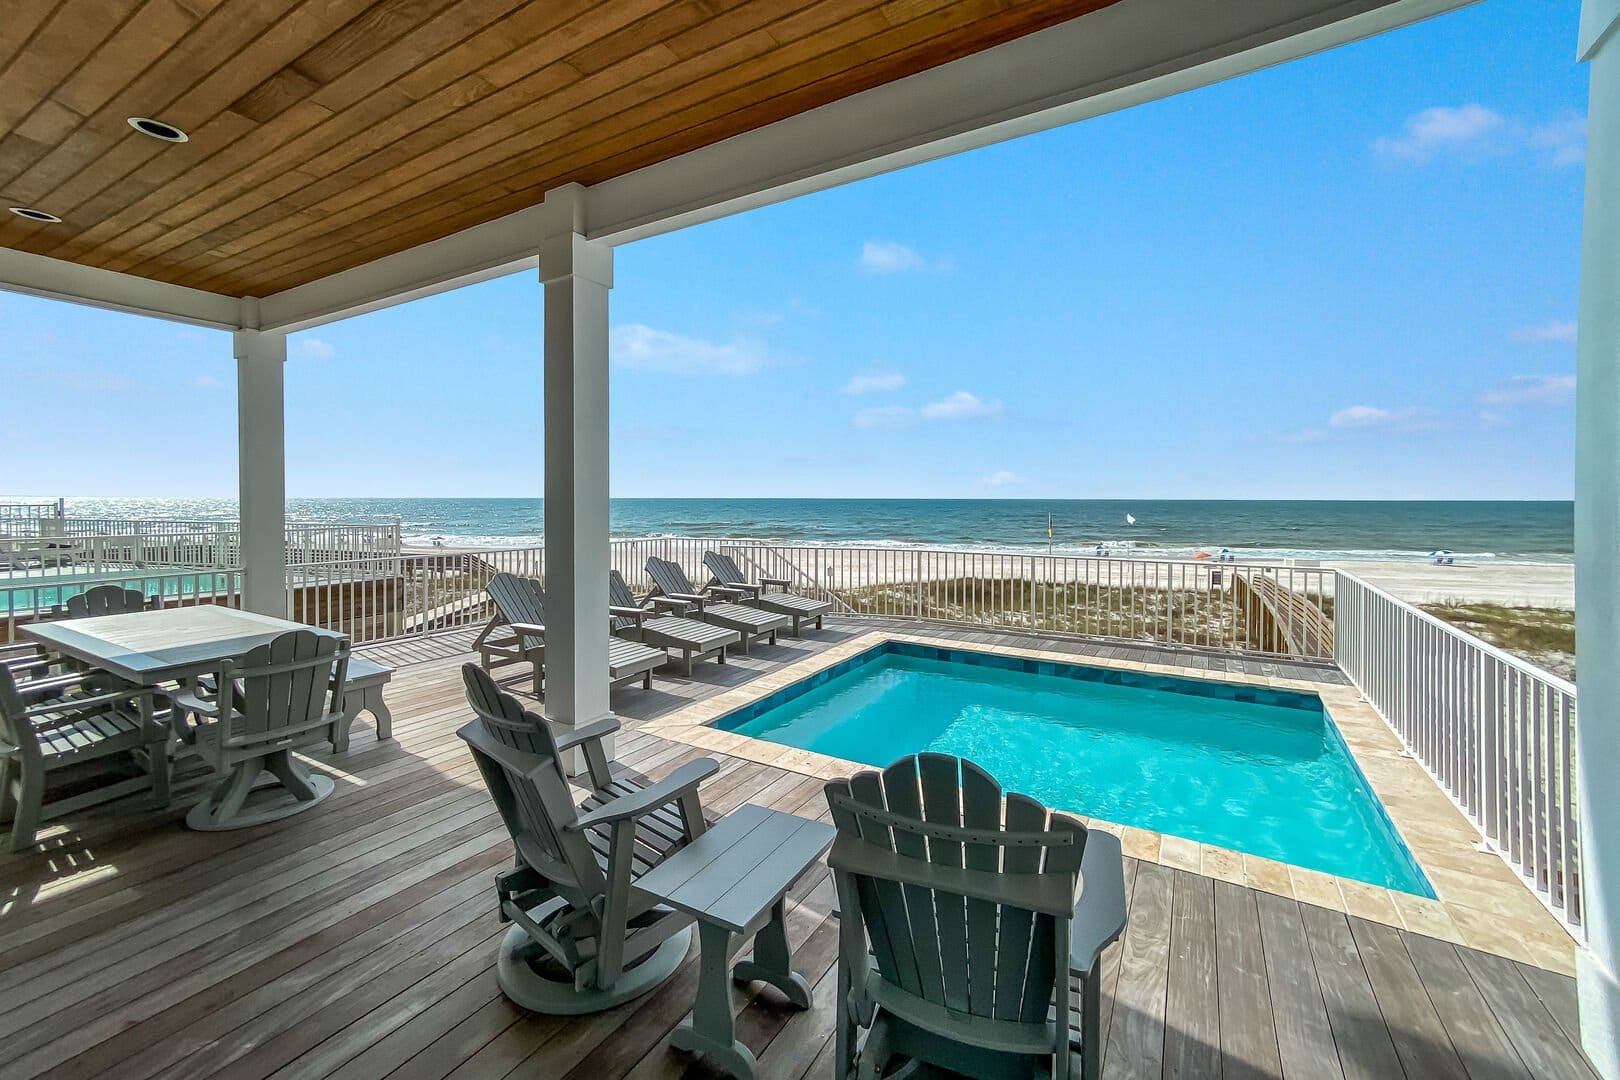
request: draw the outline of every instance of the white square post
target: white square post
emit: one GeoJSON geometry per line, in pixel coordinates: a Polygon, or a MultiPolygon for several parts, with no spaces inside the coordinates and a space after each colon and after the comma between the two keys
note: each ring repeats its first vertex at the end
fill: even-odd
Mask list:
{"type": "Polygon", "coordinates": [[[243,581],[241,602],[243,609],[284,619],[288,614],[285,531],[285,434],[284,369],[287,352],[285,333],[243,329],[233,335],[234,354],[237,360],[240,548],[243,581]]]}
{"type": "Polygon", "coordinates": [[[1577,357],[1575,520],[1577,637],[1579,686],[1576,746],[1585,945],[1577,955],[1582,1043],[1596,1070],[1609,1080],[1620,1080],[1620,788],[1614,781],[1620,765],[1620,506],[1620,0],[1584,0],[1579,57],[1589,63],[1590,93],[1577,357]]]}
{"type": "MultiPolygon", "coordinates": [[[[613,249],[584,237],[582,188],[572,185],[546,194],[548,233],[541,239],[539,271],[544,290],[544,517],[546,609],[547,613],[545,715],[565,730],[610,717],[608,672],[609,468],[609,291],[612,287],[613,249]]],[[[610,759],[614,750],[610,739],[605,747],[610,759]]]]}

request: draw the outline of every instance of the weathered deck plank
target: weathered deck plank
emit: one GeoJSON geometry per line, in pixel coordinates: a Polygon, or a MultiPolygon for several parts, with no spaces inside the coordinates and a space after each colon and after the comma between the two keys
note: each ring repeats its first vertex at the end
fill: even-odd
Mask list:
{"type": "MultiPolygon", "coordinates": [[[[316,1078],[426,1080],[536,1076],[606,1080],[685,1076],[691,1062],[668,1048],[668,1034],[691,1007],[697,955],[650,997],[593,1018],[527,1017],[500,997],[491,970],[500,933],[489,882],[510,851],[455,728],[465,719],[458,668],[471,632],[372,652],[400,668],[389,691],[397,742],[377,745],[363,722],[350,752],[330,759],[339,791],[319,808],[292,820],[226,835],[181,829],[185,795],[169,812],[145,811],[136,800],[87,811],[38,852],[0,858],[0,991],[12,1005],[0,1019],[0,1055],[7,1078],[316,1078]]],[[[1107,1077],[1338,1077],[1343,1076],[1592,1077],[1575,1044],[1572,981],[1558,975],[1152,863],[1127,862],[1128,931],[1102,958],[1104,1072],[1107,1077]]],[[[740,1034],[758,1056],[761,1078],[831,1076],[837,927],[829,874],[821,865],[793,890],[789,941],[815,992],[811,1012],[783,1010],[773,990],[737,989],[740,1034]]],[[[664,714],[875,626],[833,619],[827,633],[784,642],[692,679],[658,677],[655,690],[616,689],[620,766],[655,779],[704,752],[636,729],[636,720],[664,714]]],[[[703,791],[706,808],[718,814],[750,801],[824,817],[819,779],[726,757],[703,791]]],[[[1012,635],[962,632],[962,641],[1019,641],[1012,635]]],[[[1078,657],[1103,654],[1102,646],[1063,642],[1078,657]]],[[[202,776],[185,773],[184,791],[200,791],[202,776]]]]}

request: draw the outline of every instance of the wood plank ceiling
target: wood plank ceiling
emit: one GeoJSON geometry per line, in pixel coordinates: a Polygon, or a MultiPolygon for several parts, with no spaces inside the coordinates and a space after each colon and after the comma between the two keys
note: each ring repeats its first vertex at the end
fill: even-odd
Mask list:
{"type": "Polygon", "coordinates": [[[0,212],[0,245],[231,295],[268,295],[521,209],[563,182],[595,183],[1102,8],[1114,0],[294,0],[5,0],[0,27],[0,205],[33,207],[64,219],[51,225],[0,212]],[[129,117],[153,117],[187,131],[191,141],[173,146],[132,131],[129,117]]]}

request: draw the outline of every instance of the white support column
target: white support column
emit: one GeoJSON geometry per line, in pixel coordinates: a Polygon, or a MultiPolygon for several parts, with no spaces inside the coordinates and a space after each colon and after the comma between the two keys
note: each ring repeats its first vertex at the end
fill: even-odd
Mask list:
{"type": "Polygon", "coordinates": [[[540,245],[540,276],[544,289],[544,523],[547,612],[545,714],[552,722],[569,729],[611,716],[608,693],[609,447],[608,426],[609,294],[612,284],[612,248],[584,239],[582,188],[573,186],[548,193],[546,203],[553,226],[540,245]]]}
{"type": "Polygon", "coordinates": [[[1620,787],[1613,782],[1620,763],[1620,522],[1620,0],[1584,0],[1579,58],[1589,63],[1590,84],[1586,183],[1577,357],[1575,525],[1579,691],[1577,747],[1584,918],[1587,941],[1577,958],[1582,1042],[1597,1071],[1609,1080],[1620,1080],[1620,787]]]}
{"type": "Polygon", "coordinates": [[[238,407],[240,542],[243,571],[242,605],[246,610],[284,618],[288,615],[285,533],[285,445],[284,368],[286,357],[286,334],[242,329],[232,336],[238,367],[237,397],[238,407]]]}

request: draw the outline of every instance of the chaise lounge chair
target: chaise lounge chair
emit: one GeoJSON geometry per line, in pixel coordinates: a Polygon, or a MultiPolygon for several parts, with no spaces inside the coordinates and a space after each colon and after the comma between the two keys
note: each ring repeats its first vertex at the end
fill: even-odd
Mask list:
{"type": "Polygon", "coordinates": [[[802,621],[814,618],[817,630],[823,629],[823,617],[833,609],[833,602],[820,600],[787,591],[792,582],[782,578],[761,577],[757,583],[748,581],[731,556],[710,550],[704,553],[704,564],[713,576],[713,584],[732,589],[745,589],[752,592],[752,600],[761,609],[789,616],[792,621],[791,633],[795,637],[800,637],[802,621]],[[767,591],[771,585],[783,590],[778,592],[767,591]]]}
{"type": "Polygon", "coordinates": [[[703,621],[738,631],[744,652],[749,652],[753,638],[768,634],[771,645],[776,643],[778,631],[789,624],[789,618],[785,615],[733,602],[743,592],[723,586],[710,586],[705,590],[695,589],[681,567],[676,563],[650,556],[645,565],[656,587],[651,602],[665,601],[692,606],[703,621]]]}
{"type": "Polygon", "coordinates": [[[496,891],[502,919],[514,923],[500,946],[496,980],[507,997],[522,1008],[545,1014],[572,1015],[605,1010],[652,990],[675,972],[691,945],[691,918],[636,890],[636,881],[706,829],[697,787],[719,767],[708,759],[685,763],[660,781],[620,793],[598,787],[584,809],[576,807],[561,765],[561,753],[578,745],[591,760],[593,744],[617,724],[589,725],[559,739],[541,718],[522,711],[511,697],[499,693],[484,673],[464,668],[470,699],[479,715],[457,732],[469,747],[516,847],[517,866],[496,876],[496,891]]]}
{"type": "Polygon", "coordinates": [[[1076,1074],[1072,1052],[1079,1050],[1078,1074],[1094,1080],[1100,1063],[1099,954],[1125,927],[1123,865],[1118,840],[1016,793],[1005,796],[993,778],[971,762],[940,754],[920,754],[825,785],[837,837],[829,857],[841,906],[835,1067],[838,1080],[886,1076],[903,1060],[973,1076],[1065,1079],[1076,1074]]]}
{"type": "MultiPolygon", "coordinates": [[[[482,668],[487,671],[503,665],[528,662],[533,667],[533,692],[537,697],[543,695],[545,646],[545,593],[539,581],[503,572],[491,579],[485,589],[497,607],[497,614],[474,639],[473,647],[480,655],[482,668]],[[502,630],[510,632],[510,636],[502,636],[502,630]]],[[[668,661],[668,654],[661,649],[616,637],[610,637],[608,662],[610,683],[641,677],[645,689],[651,689],[652,671],[668,661]]]]}
{"type": "Polygon", "coordinates": [[[609,570],[610,631],[618,636],[668,650],[680,650],[687,676],[691,676],[694,656],[702,658],[714,653],[718,664],[726,663],[726,647],[739,642],[741,636],[736,630],[710,623],[674,615],[661,615],[638,603],[618,570],[609,570]]]}

